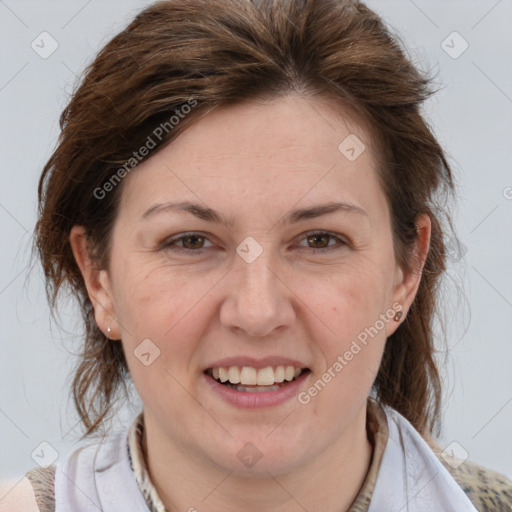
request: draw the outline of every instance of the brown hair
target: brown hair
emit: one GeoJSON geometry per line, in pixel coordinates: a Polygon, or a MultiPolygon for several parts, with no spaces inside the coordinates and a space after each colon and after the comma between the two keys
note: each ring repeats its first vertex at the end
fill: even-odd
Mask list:
{"type": "Polygon", "coordinates": [[[39,215],[35,240],[45,273],[50,304],[54,309],[59,290],[66,282],[80,303],[86,328],[83,350],[73,381],[73,398],[87,435],[97,431],[112,412],[120,389],[126,386],[128,372],[121,343],[108,340],[98,328],[81,274],[73,256],[69,241],[70,229],[75,225],[84,225],[90,246],[101,268],[108,268],[109,239],[122,189],[122,177],[131,171],[133,152],[146,144],[150,136],[155,144],[150,156],[209,111],[252,98],[275,97],[292,92],[308,97],[323,97],[351,109],[370,128],[376,148],[381,182],[390,206],[396,259],[407,270],[416,268],[411,249],[416,237],[415,216],[426,211],[432,222],[431,244],[416,298],[405,321],[387,341],[382,363],[374,384],[376,398],[400,411],[422,434],[432,433],[439,420],[441,393],[440,378],[436,367],[432,325],[440,274],[446,269],[441,214],[434,201],[441,191],[453,192],[452,174],[444,153],[419,111],[422,104],[432,93],[430,80],[412,64],[397,36],[392,34],[380,17],[358,0],[163,0],[142,11],[125,30],[114,37],[89,65],[80,84],[60,117],[61,134],[57,146],[43,170],[39,185],[39,215]],[[195,105],[173,125],[169,116],[185,112],[185,104],[195,105]],[[155,128],[165,126],[160,137],[155,137],[155,128]]]}

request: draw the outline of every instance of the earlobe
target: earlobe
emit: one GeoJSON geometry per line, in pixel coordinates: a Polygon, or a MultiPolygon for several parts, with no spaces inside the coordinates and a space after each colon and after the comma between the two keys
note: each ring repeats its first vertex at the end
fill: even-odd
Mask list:
{"type": "Polygon", "coordinates": [[[393,334],[406,317],[416,295],[421,281],[423,269],[427,258],[430,246],[431,228],[431,224],[430,217],[426,214],[420,214],[416,219],[416,232],[417,234],[412,257],[411,266],[411,270],[407,272],[400,268],[397,269],[397,277],[394,290],[392,303],[399,303],[404,314],[395,322],[388,324],[388,329],[387,336],[393,334]]]}
{"type": "Polygon", "coordinates": [[[92,256],[90,250],[85,230],[82,226],[74,226],[71,231],[70,236],[70,243],[75,259],[83,277],[88,294],[93,306],[96,321],[99,327],[109,338],[116,339],[120,339],[120,332],[118,323],[116,319],[111,287],[109,276],[107,270],[97,268],[97,263],[92,256]]]}

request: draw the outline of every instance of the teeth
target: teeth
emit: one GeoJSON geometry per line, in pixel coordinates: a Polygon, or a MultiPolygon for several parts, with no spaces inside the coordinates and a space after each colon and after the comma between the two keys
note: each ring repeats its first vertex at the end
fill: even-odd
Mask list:
{"type": "MultiPolygon", "coordinates": [[[[222,367],[218,369],[219,374],[219,378],[222,383],[227,382],[229,378],[227,368],[222,367]]],[[[215,372],[215,369],[213,369],[213,372],[215,372]]],[[[215,374],[214,377],[215,379],[215,374]]]]}
{"type": "Polygon", "coordinates": [[[282,383],[285,379],[285,370],[283,366],[279,366],[275,369],[274,374],[274,381],[277,383],[282,383]]]}
{"type": "Polygon", "coordinates": [[[237,384],[241,383],[240,378],[240,372],[238,368],[239,367],[234,366],[233,367],[229,367],[228,372],[228,378],[229,382],[233,384],[237,384]]]}
{"type": "Polygon", "coordinates": [[[237,385],[227,384],[227,386],[231,387],[237,390],[237,391],[252,392],[256,392],[275,391],[280,389],[280,386],[276,385],[268,386],[257,386],[247,387],[239,385],[237,385]]]}
{"type": "Polygon", "coordinates": [[[272,367],[268,367],[258,370],[257,376],[257,380],[256,384],[259,386],[270,386],[274,384],[275,379],[274,375],[274,371],[272,367]]]}
{"type": "Polygon", "coordinates": [[[258,373],[256,369],[251,367],[243,367],[240,373],[240,383],[244,385],[256,385],[257,383],[258,373]]]}
{"type": "Polygon", "coordinates": [[[285,371],[285,380],[289,381],[293,380],[294,376],[294,367],[292,366],[286,366],[285,371]]]}
{"type": "Polygon", "coordinates": [[[241,368],[237,366],[214,368],[210,371],[213,378],[223,383],[240,384],[238,387],[249,386],[271,386],[287,381],[289,382],[298,377],[302,370],[291,365],[285,366],[280,365],[276,367],[267,367],[260,369],[245,366],[241,368]]]}

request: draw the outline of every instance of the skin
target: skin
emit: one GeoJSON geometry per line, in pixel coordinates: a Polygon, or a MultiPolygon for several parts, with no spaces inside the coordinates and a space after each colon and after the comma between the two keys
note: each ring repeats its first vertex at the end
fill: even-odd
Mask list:
{"type": "Polygon", "coordinates": [[[305,99],[293,94],[268,101],[252,101],[210,113],[126,176],[118,215],[113,230],[109,269],[98,270],[89,257],[81,226],[74,227],[70,241],[86,282],[99,327],[124,346],[131,375],[144,404],[145,435],[143,445],[150,476],[168,510],[249,511],[347,510],[357,495],[369,468],[372,452],[366,433],[366,402],[379,367],[386,339],[400,324],[392,320],[306,405],[293,398],[278,406],[256,410],[240,409],[221,400],[200,378],[204,369],[219,358],[245,355],[257,358],[273,355],[296,358],[312,371],[300,391],[307,390],[349,347],[359,334],[399,302],[405,317],[417,291],[429,245],[430,223],[428,216],[417,217],[416,270],[407,274],[399,267],[394,256],[388,204],[376,174],[376,161],[368,134],[337,106],[321,99],[305,99]],[[211,223],[184,212],[165,210],[141,218],[155,204],[187,200],[212,208],[234,219],[233,227],[211,223]],[[330,202],[343,201],[359,206],[365,214],[342,211],[286,226],[276,223],[291,210],[330,202]],[[354,161],[349,161],[337,148],[351,132],[366,144],[366,150],[354,161]],[[254,238],[264,251],[253,263],[246,263],[235,250],[248,236],[254,238]],[[143,339],[149,339],[160,349],[160,356],[146,367],[133,353],[143,339]],[[236,456],[246,442],[253,442],[263,457],[249,469],[236,456]],[[206,238],[182,240],[165,246],[165,241],[191,231],[206,238]],[[328,231],[347,243],[331,238],[310,238],[309,231],[328,231]],[[188,248],[188,254],[172,251],[176,248],[188,248]],[[321,247],[336,247],[323,253],[321,247]]]}

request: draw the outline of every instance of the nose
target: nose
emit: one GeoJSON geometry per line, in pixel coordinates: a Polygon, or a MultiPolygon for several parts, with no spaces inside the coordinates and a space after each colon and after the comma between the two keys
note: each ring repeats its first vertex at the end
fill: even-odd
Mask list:
{"type": "Polygon", "coordinates": [[[235,267],[230,274],[228,295],[221,306],[220,321],[227,328],[237,331],[242,331],[253,337],[264,337],[270,335],[275,331],[284,329],[291,326],[295,318],[295,311],[293,305],[293,294],[286,282],[286,277],[273,258],[269,257],[269,250],[265,250],[255,261],[249,263],[238,257],[235,263],[235,267]]]}

